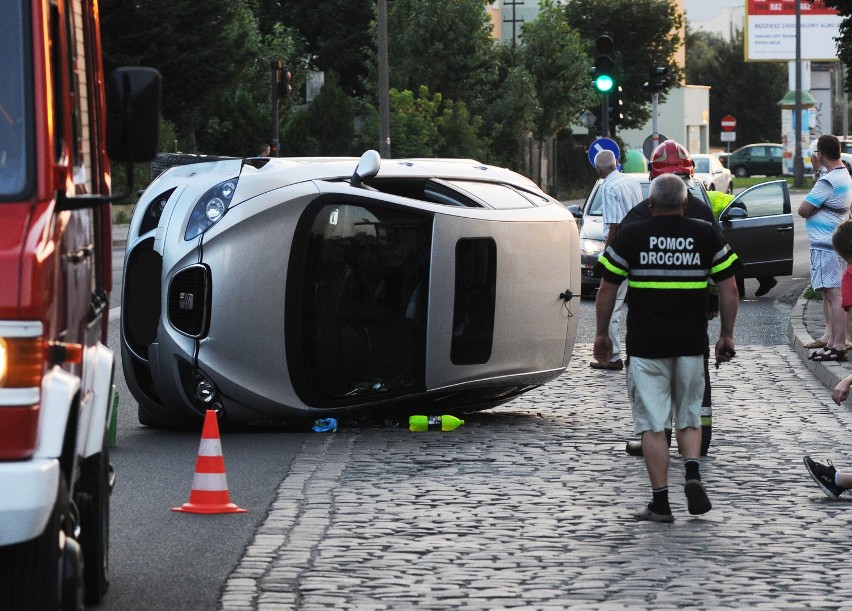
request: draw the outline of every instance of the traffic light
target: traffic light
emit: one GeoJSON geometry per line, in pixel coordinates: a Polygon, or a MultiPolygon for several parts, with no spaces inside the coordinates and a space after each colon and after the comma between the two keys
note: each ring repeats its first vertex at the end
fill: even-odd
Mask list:
{"type": "Polygon", "coordinates": [[[291,85],[292,75],[290,69],[286,67],[279,67],[277,75],[278,78],[277,83],[277,92],[279,97],[286,97],[291,93],[292,89],[292,83],[291,85]]]}
{"type": "Polygon", "coordinates": [[[610,92],[615,85],[614,70],[615,65],[613,53],[614,49],[614,42],[612,37],[609,33],[604,33],[597,37],[595,44],[595,62],[593,68],[589,71],[593,78],[593,83],[597,91],[602,94],[606,94],[610,92]]]}
{"type": "Polygon", "coordinates": [[[652,93],[659,92],[666,88],[668,84],[668,67],[662,66],[652,67],[649,74],[649,80],[643,85],[643,89],[652,93]]]}
{"type": "Polygon", "coordinates": [[[623,111],[623,107],[624,103],[622,98],[623,90],[621,86],[617,86],[610,92],[609,99],[609,105],[608,109],[609,113],[609,126],[614,127],[622,123],[624,118],[623,111]]]}

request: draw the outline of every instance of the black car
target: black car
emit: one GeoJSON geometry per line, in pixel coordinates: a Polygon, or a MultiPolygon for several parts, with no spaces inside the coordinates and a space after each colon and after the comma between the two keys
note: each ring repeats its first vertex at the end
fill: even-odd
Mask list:
{"type": "MultiPolygon", "coordinates": [[[[723,235],[737,253],[744,265],[737,276],[743,278],[792,275],[793,263],[793,242],[794,232],[789,193],[786,180],[777,180],[753,186],[737,195],[721,213],[719,221],[723,235]]],[[[604,243],[600,190],[602,180],[598,180],[582,205],[568,208],[580,222],[581,282],[583,294],[591,294],[599,287],[600,279],[594,269],[604,243]]],[[[700,180],[692,179],[688,182],[690,193],[710,205],[706,190],[700,180]]],[[[643,197],[647,197],[650,181],[647,174],[635,175],[643,191],[643,197]]]]}

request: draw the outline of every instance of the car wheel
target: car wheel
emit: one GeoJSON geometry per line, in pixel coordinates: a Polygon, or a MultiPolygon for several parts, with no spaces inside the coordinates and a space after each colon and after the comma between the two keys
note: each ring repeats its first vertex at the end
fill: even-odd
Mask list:
{"type": "Polygon", "coordinates": [[[707,188],[708,191],[714,191],[716,190],[715,185],[711,183],[707,188]]]}
{"type": "Polygon", "coordinates": [[[742,166],[737,166],[734,170],[734,171],[735,176],[742,178],[748,177],[749,173],[746,167],[742,166]]]}
{"type": "Polygon", "coordinates": [[[727,194],[733,194],[734,187],[733,186],[733,181],[730,181],[728,187],[726,191],[727,194]]]}
{"type": "Polygon", "coordinates": [[[82,608],[82,583],[78,584],[80,591],[68,592],[70,597],[79,599],[65,601],[66,605],[62,600],[66,588],[64,583],[60,588],[60,533],[67,518],[69,505],[66,481],[64,475],[60,475],[59,489],[54,507],[43,533],[34,539],[21,543],[0,548],[0,572],[3,576],[4,584],[0,591],[0,608],[22,610],[56,610],[62,608],[82,608]]]}
{"type": "Polygon", "coordinates": [[[84,561],[85,599],[87,604],[98,604],[109,589],[109,512],[111,491],[108,437],[105,430],[101,452],[85,459],[82,466],[81,479],[81,493],[78,499],[81,522],[81,540],[84,561]]]}

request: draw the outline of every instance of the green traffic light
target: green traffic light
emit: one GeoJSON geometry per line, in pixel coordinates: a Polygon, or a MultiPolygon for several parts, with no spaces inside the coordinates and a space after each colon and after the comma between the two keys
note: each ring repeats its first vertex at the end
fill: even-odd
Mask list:
{"type": "Polygon", "coordinates": [[[597,77],[594,82],[596,88],[599,92],[603,93],[607,93],[613,89],[614,83],[613,78],[608,75],[604,74],[597,77]]]}

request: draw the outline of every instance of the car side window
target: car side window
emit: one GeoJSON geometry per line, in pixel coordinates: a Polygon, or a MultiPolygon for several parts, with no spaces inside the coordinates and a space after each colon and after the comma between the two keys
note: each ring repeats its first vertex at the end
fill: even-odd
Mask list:
{"type": "Polygon", "coordinates": [[[782,156],[782,151],[781,147],[771,147],[770,150],[770,155],[772,158],[776,158],[780,159],[782,156]]]}
{"type": "Polygon", "coordinates": [[[783,207],[784,199],[783,185],[780,183],[762,185],[758,188],[749,190],[740,195],[734,205],[740,204],[747,212],[749,218],[779,215],[784,213],[783,207]]]}
{"type": "Polygon", "coordinates": [[[752,147],[747,154],[750,157],[762,157],[766,156],[766,152],[764,147],[752,147]]]}

